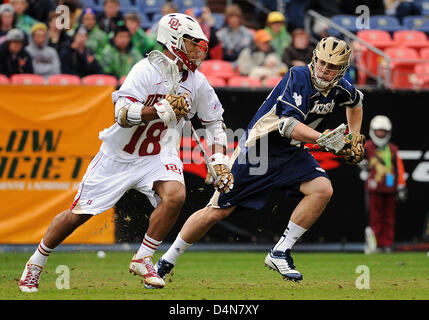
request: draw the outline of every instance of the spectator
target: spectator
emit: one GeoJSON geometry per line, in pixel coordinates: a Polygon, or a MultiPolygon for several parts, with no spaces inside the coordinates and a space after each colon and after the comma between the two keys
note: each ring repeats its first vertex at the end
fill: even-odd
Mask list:
{"type": "Polygon", "coordinates": [[[27,0],[28,6],[25,12],[28,15],[41,22],[48,24],[49,20],[49,15],[53,10],[54,12],[55,8],[53,0],[27,0]]]}
{"type": "Polygon", "coordinates": [[[137,13],[128,13],[125,17],[125,25],[129,31],[131,36],[131,41],[134,47],[144,56],[149,52],[155,48],[156,43],[156,39],[146,34],[144,30],[140,28],[140,18],[137,13]]]}
{"type": "MultiPolygon", "coordinates": [[[[241,75],[249,76],[256,67],[260,68],[261,67],[265,68],[265,65],[271,61],[277,61],[277,65],[280,63],[274,50],[270,44],[272,37],[268,31],[263,29],[257,31],[254,36],[254,41],[248,48],[244,48],[241,52],[237,61],[238,69],[241,75]]],[[[275,72],[275,76],[279,76],[277,72],[275,72]]]]}
{"type": "MultiPolygon", "coordinates": [[[[341,0],[310,0],[307,8],[315,11],[321,15],[325,17],[329,18],[333,16],[338,15],[343,13],[340,8],[341,0]]],[[[319,19],[315,19],[312,27],[312,31],[316,37],[320,39],[327,36],[327,32],[329,25],[325,22],[319,19]]]]}
{"type": "Polygon", "coordinates": [[[30,44],[26,48],[30,55],[32,59],[34,73],[42,76],[46,78],[52,75],[61,73],[61,69],[59,57],[57,51],[53,48],[47,45],[47,34],[48,30],[45,24],[39,23],[34,25],[31,31],[31,35],[30,44]]]}
{"type": "Polygon", "coordinates": [[[288,32],[286,28],[285,17],[281,12],[277,11],[272,11],[274,12],[269,13],[267,17],[265,30],[266,30],[270,33],[272,37],[271,44],[275,50],[280,60],[281,60],[285,49],[290,46],[291,42],[291,36],[288,32]]]}
{"type": "Polygon", "coordinates": [[[292,45],[286,48],[283,54],[282,60],[284,64],[286,64],[288,68],[295,66],[306,65],[311,62],[312,57],[313,53],[313,47],[310,43],[310,39],[308,33],[303,29],[295,29],[292,33],[292,45]]]}
{"type": "Polygon", "coordinates": [[[15,13],[17,16],[17,20],[16,27],[22,30],[28,35],[30,35],[32,26],[37,23],[39,23],[39,21],[24,13],[26,10],[28,6],[27,0],[10,0],[10,4],[13,6],[15,13]]]}
{"type": "Polygon", "coordinates": [[[57,20],[61,15],[61,13],[52,12],[49,14],[48,23],[49,28],[48,33],[48,45],[56,49],[58,54],[60,53],[63,48],[70,46],[72,39],[67,33],[65,29],[58,29],[57,20]]]}
{"type": "Polygon", "coordinates": [[[120,7],[119,0],[104,0],[103,5],[103,11],[97,17],[97,23],[100,28],[108,34],[111,32],[115,32],[117,25],[119,21],[123,20],[123,14],[119,10],[120,7]]]}
{"type": "Polygon", "coordinates": [[[3,74],[9,77],[14,74],[27,73],[33,73],[33,69],[31,57],[28,52],[24,48],[24,42],[25,40],[23,31],[15,28],[10,30],[7,34],[6,41],[0,45],[0,74],[3,74]]]}
{"type": "Polygon", "coordinates": [[[361,162],[360,167],[367,171],[366,191],[369,193],[369,228],[365,229],[366,239],[366,253],[371,253],[381,250],[390,252],[393,244],[394,238],[395,218],[396,204],[397,199],[403,202],[407,200],[407,191],[403,163],[399,155],[397,146],[390,141],[392,128],[392,124],[389,118],[385,116],[379,115],[371,119],[369,133],[370,138],[365,145],[366,157],[368,159],[361,162]],[[376,244],[371,238],[372,232],[375,236],[376,244]]]}
{"type": "Polygon", "coordinates": [[[287,24],[287,30],[290,32],[294,30],[299,28],[304,30],[305,26],[304,24],[306,13],[307,7],[309,3],[309,0],[288,0],[284,2],[284,11],[285,17],[287,24]]]}
{"type": "Polygon", "coordinates": [[[245,48],[250,46],[253,41],[253,35],[251,31],[246,27],[242,23],[242,11],[238,5],[234,4],[225,7],[225,19],[226,25],[217,32],[217,38],[221,41],[223,53],[223,59],[231,62],[235,64],[241,51],[245,48]]]}
{"type": "Polygon", "coordinates": [[[97,54],[101,53],[104,48],[109,41],[109,37],[108,37],[107,33],[100,29],[96,21],[96,13],[94,9],[90,8],[84,8],[82,15],[82,24],[86,29],[88,33],[88,39],[86,45],[93,53],[97,54]]]}
{"type": "Polygon", "coordinates": [[[69,48],[63,48],[60,53],[61,67],[61,72],[65,74],[72,74],[77,76],[82,77],[92,74],[101,74],[102,70],[99,64],[91,50],[86,47],[86,45],[88,38],[88,33],[85,27],[81,26],[77,30],[73,38],[73,42],[69,48]]]}
{"type": "MultiPolygon", "coordinates": [[[[407,16],[418,16],[423,15],[423,6],[421,2],[419,1],[401,0],[397,0],[395,1],[391,1],[391,3],[386,4],[389,8],[390,9],[386,10],[386,14],[394,16],[396,16],[401,24],[402,24],[403,18],[407,16]]],[[[370,11],[371,13],[372,15],[372,11],[370,11]]]]}
{"type": "Polygon", "coordinates": [[[10,30],[14,28],[16,24],[16,16],[14,12],[13,6],[9,4],[4,4],[0,5],[0,44],[6,41],[7,34],[10,30]]]}
{"type": "MultiPolygon", "coordinates": [[[[161,8],[161,16],[164,16],[168,14],[173,13],[179,12],[179,9],[177,5],[173,2],[165,2],[165,3],[161,8]]],[[[158,28],[158,21],[156,21],[148,31],[147,33],[152,36],[156,39],[157,32],[158,28]]],[[[159,50],[162,51],[162,47],[160,47],[159,50]]]]}
{"type": "Polygon", "coordinates": [[[127,75],[135,63],[136,63],[143,58],[139,51],[132,46],[130,31],[124,26],[117,26],[113,39],[106,46],[102,52],[97,58],[101,65],[104,73],[112,75],[119,79],[123,76],[127,75]]]}
{"type": "Polygon", "coordinates": [[[199,23],[204,33],[209,41],[209,49],[208,54],[206,60],[212,59],[216,59],[223,60],[222,53],[222,48],[221,44],[216,35],[217,30],[214,26],[214,18],[212,17],[210,9],[207,7],[203,7],[202,9],[194,7],[196,8],[190,8],[185,11],[185,13],[195,18],[199,23]]]}

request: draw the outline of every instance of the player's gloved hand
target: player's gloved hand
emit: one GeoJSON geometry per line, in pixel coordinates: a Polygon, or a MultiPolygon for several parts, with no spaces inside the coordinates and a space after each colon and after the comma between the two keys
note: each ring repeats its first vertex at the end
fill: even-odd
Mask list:
{"type": "Polygon", "coordinates": [[[176,116],[176,120],[177,124],[180,121],[182,117],[186,116],[191,109],[190,104],[189,106],[188,94],[186,93],[182,95],[176,95],[168,94],[165,99],[168,101],[176,116]]]}
{"type": "Polygon", "coordinates": [[[365,155],[365,151],[364,147],[365,141],[365,136],[357,132],[351,132],[345,136],[345,141],[346,143],[342,150],[341,150],[336,154],[345,158],[346,163],[354,165],[362,161],[365,155]]]}
{"type": "Polygon", "coordinates": [[[403,185],[399,185],[397,188],[397,197],[398,201],[403,203],[407,201],[408,197],[408,192],[407,187],[403,185]]]}
{"type": "Polygon", "coordinates": [[[233,188],[234,182],[234,178],[230,170],[228,162],[229,162],[229,157],[220,153],[215,153],[209,158],[216,174],[216,178],[211,175],[209,170],[204,183],[209,184],[213,184],[216,190],[223,193],[227,193],[233,188]]]}
{"type": "Polygon", "coordinates": [[[165,126],[168,126],[171,121],[176,120],[176,115],[173,109],[170,105],[168,101],[166,99],[162,99],[155,104],[154,107],[156,109],[158,116],[163,122],[165,126]]]}

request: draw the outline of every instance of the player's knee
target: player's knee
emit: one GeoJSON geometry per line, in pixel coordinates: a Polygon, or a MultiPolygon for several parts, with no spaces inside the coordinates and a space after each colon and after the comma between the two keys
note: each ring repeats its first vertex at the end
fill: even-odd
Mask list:
{"type": "Polygon", "coordinates": [[[214,224],[229,216],[230,212],[229,210],[207,207],[207,208],[209,211],[207,215],[210,224],[214,224]]]}
{"type": "Polygon", "coordinates": [[[76,214],[74,213],[69,209],[65,211],[56,216],[55,220],[56,219],[62,220],[69,225],[75,228],[76,228],[87,221],[93,216],[89,214],[76,214]]]}
{"type": "Polygon", "coordinates": [[[331,184],[328,179],[326,182],[320,184],[320,185],[317,189],[317,194],[320,199],[325,202],[329,202],[333,194],[333,189],[331,184]]]}
{"type": "Polygon", "coordinates": [[[186,190],[183,186],[179,186],[174,188],[169,188],[162,196],[162,202],[166,205],[172,207],[180,207],[184,204],[186,197],[186,190]]]}

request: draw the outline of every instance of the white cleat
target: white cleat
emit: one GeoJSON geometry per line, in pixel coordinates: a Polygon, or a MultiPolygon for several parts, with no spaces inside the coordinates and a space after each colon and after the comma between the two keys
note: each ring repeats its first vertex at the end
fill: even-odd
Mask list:
{"type": "Polygon", "coordinates": [[[280,273],[284,278],[286,280],[291,280],[297,282],[301,281],[303,278],[302,274],[296,270],[293,264],[293,260],[290,254],[290,249],[287,249],[286,252],[274,251],[270,250],[265,259],[265,266],[280,273]]]}
{"type": "Polygon", "coordinates": [[[129,272],[143,277],[144,278],[145,288],[152,289],[154,288],[159,289],[165,287],[165,282],[157,273],[154,267],[153,262],[151,256],[147,256],[141,259],[137,259],[135,254],[130,263],[129,268],[129,272]]]}
{"type": "Polygon", "coordinates": [[[19,282],[19,288],[21,292],[31,293],[36,292],[38,292],[38,288],[41,272],[42,274],[43,267],[42,267],[38,265],[32,264],[28,261],[22,274],[21,278],[19,282]]]}

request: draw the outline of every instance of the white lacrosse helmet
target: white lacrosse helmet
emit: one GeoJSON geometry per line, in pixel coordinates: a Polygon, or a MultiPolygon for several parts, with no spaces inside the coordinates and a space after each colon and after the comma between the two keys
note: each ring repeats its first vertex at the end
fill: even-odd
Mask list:
{"type": "Polygon", "coordinates": [[[181,61],[183,62],[185,67],[193,72],[195,71],[204,59],[208,51],[208,40],[199,23],[192,17],[188,15],[180,13],[172,13],[164,16],[159,21],[157,37],[157,41],[162,44],[181,61]],[[188,55],[183,38],[186,34],[194,43],[199,45],[203,53],[204,51],[204,58],[200,59],[195,59],[189,60],[188,55]]]}
{"type": "Polygon", "coordinates": [[[371,120],[370,125],[369,133],[370,137],[375,144],[379,147],[384,145],[388,143],[390,141],[392,128],[392,124],[389,118],[383,115],[377,115],[371,120]],[[375,130],[382,130],[386,131],[386,133],[385,137],[381,138],[379,137],[375,134],[375,130]]]}

